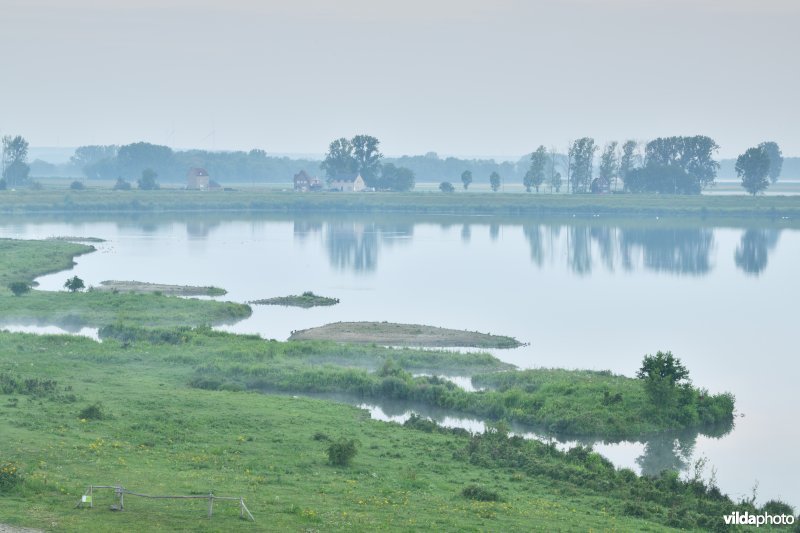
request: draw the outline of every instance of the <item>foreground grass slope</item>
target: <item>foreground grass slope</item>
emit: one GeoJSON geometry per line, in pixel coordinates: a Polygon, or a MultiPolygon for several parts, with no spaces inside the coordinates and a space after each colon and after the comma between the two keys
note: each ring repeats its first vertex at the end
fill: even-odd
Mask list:
{"type": "MultiPolygon", "coordinates": [[[[6,522],[64,531],[97,531],[147,529],[152,531],[399,530],[450,530],[542,531],[581,530],[661,531],[671,526],[702,530],[721,522],[721,513],[755,508],[736,504],[700,482],[684,483],[672,477],[652,481],[615,468],[600,456],[581,448],[566,454],[544,444],[509,438],[501,431],[473,438],[463,432],[441,431],[419,420],[406,427],[369,420],[366,412],[338,404],[307,399],[240,392],[198,390],[187,387],[196,359],[212,356],[197,346],[108,339],[102,344],[83,338],[0,333],[0,461],[16,464],[22,477],[0,497],[0,514],[6,522]],[[73,508],[87,484],[117,484],[151,494],[205,494],[244,496],[258,522],[239,521],[236,505],[217,504],[213,518],[206,519],[205,502],[149,501],[126,498],[126,512],[110,513],[111,495],[97,493],[93,511],[73,508]],[[328,442],[341,436],[358,440],[358,453],[349,467],[328,465],[326,451],[328,442]],[[476,486],[493,501],[478,501],[462,496],[465,489],[476,486]]],[[[228,357],[222,346],[216,346],[220,358],[228,357]]]]}

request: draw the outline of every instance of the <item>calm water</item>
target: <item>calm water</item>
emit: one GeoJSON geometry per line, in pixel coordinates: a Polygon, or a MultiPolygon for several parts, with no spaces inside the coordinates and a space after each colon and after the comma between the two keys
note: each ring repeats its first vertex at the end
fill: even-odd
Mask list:
{"type": "MultiPolygon", "coordinates": [[[[221,286],[229,291],[226,299],[241,301],[311,291],[342,300],[336,307],[307,309],[256,306],[252,318],[225,329],[285,340],[291,331],[341,320],[379,320],[409,322],[511,335],[531,345],[493,354],[520,367],[602,368],[633,376],[644,354],[671,349],[688,367],[695,383],[713,392],[734,392],[739,412],[734,430],[721,438],[693,433],[666,436],[643,443],[596,444],[596,448],[616,463],[649,472],[667,465],[682,465],[706,456],[723,490],[735,497],[747,496],[758,481],[760,499],[778,497],[800,506],[797,407],[796,381],[800,370],[796,346],[800,231],[777,226],[738,228],[687,225],[678,219],[606,223],[601,219],[554,221],[498,221],[490,217],[376,220],[317,216],[279,219],[266,216],[257,219],[84,221],[0,222],[0,237],[35,238],[62,235],[105,238],[97,252],[78,258],[74,273],[91,285],[110,279],[221,286]]],[[[369,405],[375,416],[400,420],[419,406],[369,405]]],[[[422,412],[443,422],[480,429],[482,421],[459,421],[446,412],[422,412]]],[[[59,290],[68,275],[64,272],[39,278],[42,289],[59,290]]]]}

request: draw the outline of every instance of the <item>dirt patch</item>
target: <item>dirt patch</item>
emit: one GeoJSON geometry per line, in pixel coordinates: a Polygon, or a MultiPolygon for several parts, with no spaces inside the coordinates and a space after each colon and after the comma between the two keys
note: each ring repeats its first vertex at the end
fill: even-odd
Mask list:
{"type": "Polygon", "coordinates": [[[95,290],[140,293],[160,293],[165,295],[184,296],[220,296],[228,293],[223,289],[211,286],[206,287],[162,284],[133,281],[106,280],[101,282],[100,286],[95,288],[95,290]]]}
{"type": "Polygon", "coordinates": [[[318,327],[293,332],[288,340],[328,340],[345,343],[372,343],[393,346],[456,347],[500,348],[515,348],[523,344],[511,337],[422,325],[381,322],[338,322],[318,327]]]}
{"type": "Polygon", "coordinates": [[[0,524],[0,533],[43,533],[43,530],[37,529],[19,527],[5,524],[0,524]]]}

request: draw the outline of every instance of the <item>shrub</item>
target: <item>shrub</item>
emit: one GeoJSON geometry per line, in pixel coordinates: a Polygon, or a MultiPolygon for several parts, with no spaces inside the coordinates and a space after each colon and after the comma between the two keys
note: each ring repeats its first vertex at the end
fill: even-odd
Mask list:
{"type": "Polygon", "coordinates": [[[30,291],[31,290],[30,286],[27,282],[17,281],[18,282],[13,282],[8,285],[9,290],[16,296],[20,296],[30,291]]]}
{"type": "Polygon", "coordinates": [[[0,492],[4,492],[13,488],[22,481],[22,476],[17,465],[12,462],[6,462],[1,464],[0,465],[0,492]]]}
{"type": "Polygon", "coordinates": [[[131,184],[123,179],[119,178],[113,187],[113,190],[130,190],[131,188],[131,184]]]}
{"type": "Polygon", "coordinates": [[[761,512],[770,514],[775,515],[780,515],[782,514],[794,516],[794,508],[790,505],[779,500],[772,499],[765,503],[761,509],[761,512]]]}
{"type": "Polygon", "coordinates": [[[64,283],[64,287],[68,289],[71,292],[76,292],[85,288],[83,280],[77,276],[72,277],[74,278],[70,278],[64,283]]]}
{"type": "Polygon", "coordinates": [[[469,485],[462,490],[462,496],[472,500],[488,502],[493,501],[491,502],[501,501],[500,495],[496,492],[477,485],[469,485]]]}
{"type": "Polygon", "coordinates": [[[454,192],[455,191],[455,187],[449,182],[445,181],[440,183],[439,188],[441,192],[450,193],[454,192]]]}
{"type": "Polygon", "coordinates": [[[330,443],[327,450],[329,461],[332,465],[341,466],[348,466],[357,453],[357,442],[352,439],[347,439],[342,437],[337,440],[330,443]]]}
{"type": "Polygon", "coordinates": [[[85,189],[85,188],[84,184],[80,181],[76,180],[70,184],[70,189],[73,190],[81,190],[85,189]]]}
{"type": "Polygon", "coordinates": [[[105,415],[104,416],[102,405],[99,403],[95,403],[82,409],[79,414],[79,418],[87,420],[99,420],[103,419],[105,415]]]}

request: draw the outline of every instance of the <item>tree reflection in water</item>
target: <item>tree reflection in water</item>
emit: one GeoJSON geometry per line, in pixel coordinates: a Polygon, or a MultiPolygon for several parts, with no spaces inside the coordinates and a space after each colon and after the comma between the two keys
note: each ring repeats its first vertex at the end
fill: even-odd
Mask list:
{"type": "Polygon", "coordinates": [[[780,235],[780,230],[774,229],[749,229],[743,232],[740,242],[734,254],[734,259],[736,266],[744,272],[749,275],[759,276],[767,267],[769,252],[775,249],[780,235]]]}

